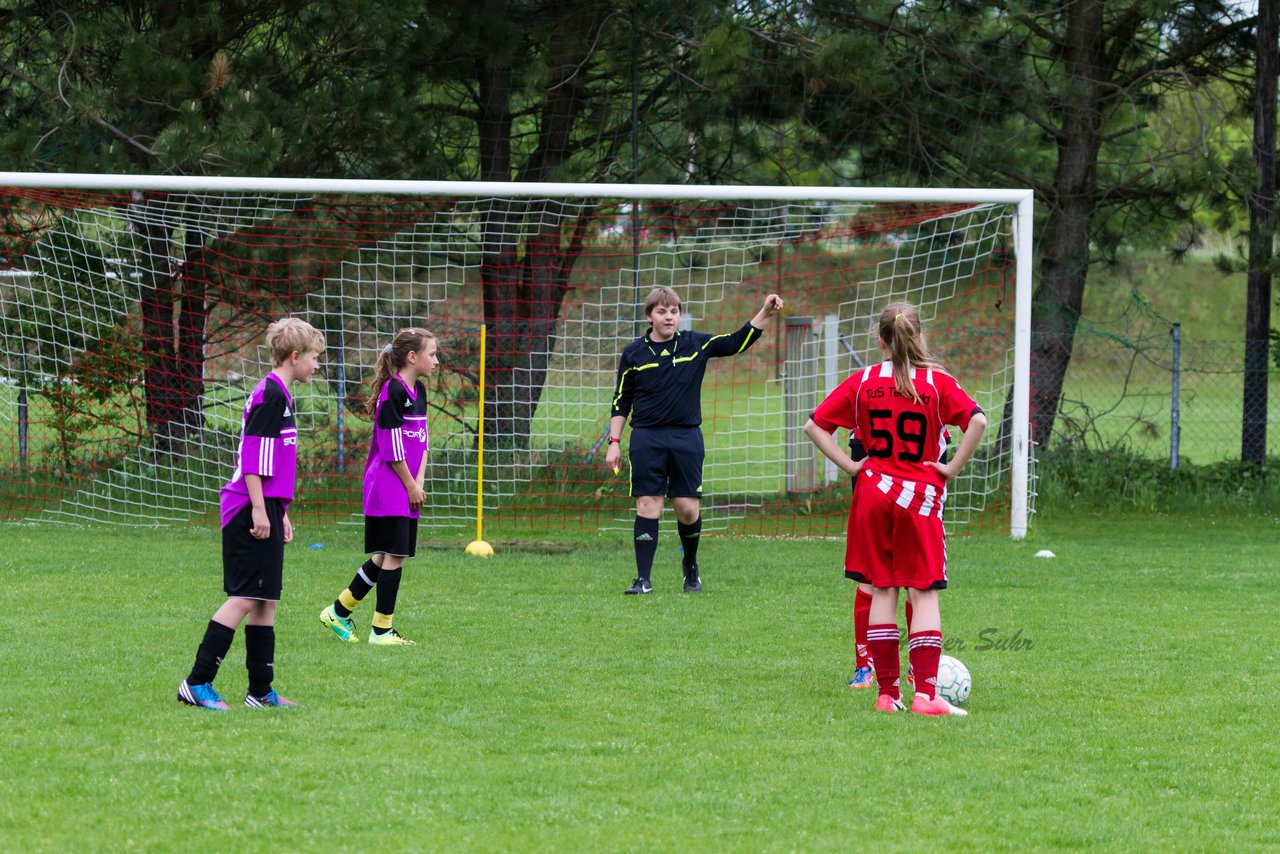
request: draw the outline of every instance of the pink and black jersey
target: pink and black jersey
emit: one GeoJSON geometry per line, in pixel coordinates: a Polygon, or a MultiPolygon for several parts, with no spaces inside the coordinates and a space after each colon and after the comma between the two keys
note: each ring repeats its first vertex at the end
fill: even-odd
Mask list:
{"type": "Polygon", "coordinates": [[[922,464],[924,460],[938,461],[946,447],[945,427],[951,424],[966,430],[972,415],[982,410],[948,373],[940,369],[911,369],[911,377],[921,402],[917,403],[897,391],[891,360],[861,370],[846,380],[819,405],[811,417],[816,424],[829,433],[840,427],[855,430],[869,455],[863,470],[879,476],[879,487],[906,502],[903,506],[925,503],[940,510],[944,484],[937,470],[922,464]]]}
{"type": "Polygon", "coordinates": [[[419,518],[419,509],[410,508],[406,489],[391,465],[398,461],[405,461],[411,476],[416,476],[422,460],[429,450],[427,398],[423,384],[418,380],[411,390],[397,374],[388,380],[379,393],[374,418],[374,428],[363,480],[364,512],[365,516],[395,516],[419,518]]]}
{"type": "Polygon", "coordinates": [[[273,373],[268,373],[253,389],[244,407],[242,435],[235,472],[220,492],[221,523],[224,528],[236,514],[251,502],[243,476],[252,474],[261,477],[264,498],[279,498],[286,509],[294,494],[297,451],[297,434],[290,393],[282,380],[273,373]]]}

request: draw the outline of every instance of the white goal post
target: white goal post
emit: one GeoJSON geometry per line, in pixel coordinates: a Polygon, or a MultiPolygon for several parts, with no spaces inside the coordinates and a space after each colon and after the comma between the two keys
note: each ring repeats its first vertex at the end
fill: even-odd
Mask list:
{"type": "Polygon", "coordinates": [[[488,325],[495,402],[487,407],[485,499],[486,526],[611,528],[627,517],[626,485],[603,471],[601,445],[618,352],[643,329],[638,303],[655,283],[673,286],[683,297],[691,324],[700,331],[731,332],[753,315],[763,294],[775,290],[787,299],[786,316],[746,355],[717,361],[704,386],[709,529],[798,536],[838,534],[849,494],[796,428],[832,387],[875,353],[869,331],[879,307],[897,297],[917,303],[944,363],[987,410],[992,428],[948,504],[948,518],[959,525],[1001,514],[1013,538],[1025,537],[1034,494],[1029,429],[1033,198],[1031,190],[510,183],[18,173],[0,173],[0,439],[10,462],[0,463],[0,517],[155,525],[207,517],[227,472],[245,385],[266,371],[259,334],[273,317],[292,312],[313,322],[329,340],[323,379],[299,393],[300,458],[299,505],[316,517],[344,521],[359,513],[358,484],[368,430],[356,406],[373,358],[399,325],[428,325],[441,337],[444,371],[432,388],[432,487],[423,521],[463,531],[474,517],[476,340],[480,323],[488,325]]]}

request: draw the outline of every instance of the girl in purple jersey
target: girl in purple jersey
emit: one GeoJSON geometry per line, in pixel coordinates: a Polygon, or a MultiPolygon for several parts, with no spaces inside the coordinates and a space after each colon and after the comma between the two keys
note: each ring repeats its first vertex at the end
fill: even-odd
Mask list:
{"type": "Polygon", "coordinates": [[[235,471],[220,494],[224,588],[228,597],[209,622],[190,674],[179,686],[176,699],[185,704],[218,711],[229,708],[212,684],[240,624],[245,621],[245,653],[249,679],[245,707],[285,707],[295,705],[272,689],[275,641],[274,618],[281,592],[284,545],[294,538],[287,510],[294,493],[297,446],[297,432],[289,386],[293,381],[307,382],[318,367],[318,360],[325,347],[323,335],[300,318],[288,318],[274,322],[267,328],[266,341],[274,367],[254,388],[244,408],[242,434],[235,471]]]}
{"type": "Polygon", "coordinates": [[[397,633],[392,624],[404,560],[415,555],[418,521],[424,498],[423,485],[429,446],[426,391],[421,379],[438,369],[438,342],[434,335],[423,328],[401,329],[378,357],[373,385],[374,392],[366,404],[366,412],[373,418],[374,426],[364,477],[365,552],[370,555],[338,598],[321,612],[320,620],[345,642],[359,642],[350,614],[371,589],[377,588],[375,610],[368,642],[377,645],[410,645],[414,643],[397,633]]]}

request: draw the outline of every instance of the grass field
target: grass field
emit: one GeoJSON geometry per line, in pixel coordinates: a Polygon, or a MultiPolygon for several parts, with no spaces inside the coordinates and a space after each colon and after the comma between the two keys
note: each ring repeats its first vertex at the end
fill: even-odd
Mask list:
{"type": "MultiPolygon", "coordinates": [[[[840,578],[841,542],[711,538],[703,546],[705,594],[679,594],[674,538],[665,526],[653,596],[620,596],[632,573],[628,543],[620,536],[586,536],[569,555],[506,550],[490,561],[465,560],[459,551],[427,551],[409,564],[396,625],[420,644],[411,650],[344,647],[315,618],[351,575],[359,548],[351,532],[302,528],[288,554],[277,658],[278,687],[306,708],[285,713],[237,709],[220,715],[181,707],[172,698],[220,595],[218,533],[202,528],[145,531],[5,525],[0,533],[0,573],[15,619],[1,648],[0,835],[6,850],[753,850],[1142,848],[1255,849],[1275,844],[1280,778],[1279,641],[1269,622],[1279,608],[1280,518],[1111,514],[1042,516],[1024,543],[984,534],[951,544],[952,587],[942,602],[947,642],[975,675],[970,718],[947,720],[875,715],[871,693],[849,691],[852,585],[840,578]]],[[[217,684],[235,702],[245,688],[239,635],[217,684]]]]}

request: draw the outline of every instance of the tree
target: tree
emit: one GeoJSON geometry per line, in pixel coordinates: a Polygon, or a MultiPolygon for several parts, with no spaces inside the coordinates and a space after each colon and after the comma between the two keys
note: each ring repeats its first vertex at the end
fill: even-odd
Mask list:
{"type": "MultiPolygon", "coordinates": [[[[775,8],[738,10],[734,4],[709,0],[580,0],[574,3],[521,0],[453,0],[434,4],[417,21],[420,30],[434,34],[423,64],[422,109],[438,125],[450,125],[449,177],[502,181],[714,181],[743,175],[778,138],[760,134],[759,118],[781,123],[795,114],[797,80],[786,52],[797,20],[775,8]]],[[[480,275],[491,346],[487,383],[486,433],[518,447],[526,440],[546,375],[558,317],[594,211],[590,204],[575,210],[557,200],[512,201],[496,204],[481,220],[480,275]]]]}
{"type": "MultiPolygon", "coordinates": [[[[0,141],[10,163],[22,168],[96,172],[356,176],[392,174],[434,162],[430,136],[411,132],[414,113],[407,99],[414,85],[407,65],[383,62],[410,52],[414,33],[404,26],[413,3],[349,0],[339,3],[186,0],[171,3],[44,1],[15,3],[0,13],[0,84],[6,103],[0,141]]],[[[122,204],[141,239],[143,264],[137,301],[144,347],[147,424],[160,451],[200,428],[204,347],[211,303],[208,257],[220,251],[220,235],[195,226],[210,214],[200,199],[139,194],[122,204]]]]}
{"type": "MultiPolygon", "coordinates": [[[[491,0],[291,2],[187,0],[164,4],[27,0],[0,14],[0,87],[9,105],[0,139],[12,162],[36,169],[160,173],[452,178],[494,180],[682,180],[693,170],[701,181],[745,173],[782,134],[764,140],[753,124],[765,112],[779,126],[788,111],[775,108],[798,82],[794,74],[773,75],[785,62],[789,43],[769,33],[795,25],[777,6],[741,7],[723,0],[576,0],[491,0]],[[740,91],[754,91],[755,114],[739,111],[732,102],[740,91]]],[[[487,414],[489,434],[519,444],[527,434],[543,385],[556,322],[592,211],[573,216],[556,201],[513,202],[483,214],[479,271],[494,348],[489,380],[496,394],[487,414]]],[[[148,412],[154,435],[186,434],[199,425],[200,380],[211,298],[207,258],[226,249],[181,218],[189,200],[140,197],[129,210],[151,256],[138,302],[147,353],[148,412]]]]}
{"type": "Polygon", "coordinates": [[[1253,150],[1257,182],[1255,191],[1249,195],[1248,206],[1250,223],[1245,334],[1245,359],[1241,456],[1243,461],[1259,467],[1265,462],[1268,397],[1268,354],[1270,342],[1270,317],[1273,244],[1275,235],[1276,145],[1277,51],[1277,4],[1271,0],[1263,0],[1257,7],[1253,150]]]}
{"type": "Polygon", "coordinates": [[[894,89],[877,94],[877,138],[862,149],[862,169],[874,180],[919,180],[1030,187],[1036,191],[1040,221],[1037,225],[1039,281],[1033,296],[1032,413],[1033,440],[1047,445],[1059,404],[1091,262],[1128,240],[1165,231],[1188,218],[1187,201],[1209,174],[1194,152],[1171,150],[1153,133],[1148,119],[1166,95],[1232,64],[1247,21],[1230,20],[1224,3],[1139,0],[1121,3],[1086,0],[1049,4],[1020,0],[971,5],[925,0],[910,4],[893,4],[882,12],[843,13],[830,21],[880,35],[898,79],[894,89]]]}
{"type": "MultiPolygon", "coordinates": [[[[840,182],[849,180],[1030,186],[1039,196],[1039,279],[1033,309],[1034,437],[1047,443],[1060,396],[1091,262],[1138,235],[1168,232],[1188,216],[1186,199],[1213,176],[1195,152],[1172,150],[1148,122],[1165,96],[1240,63],[1239,38],[1251,22],[1232,21],[1222,0],[1080,0],[1046,5],[1034,0],[841,4],[712,0],[442,0],[425,5],[411,0],[95,2],[25,0],[0,13],[0,91],[6,103],[0,142],[13,163],[67,170],[510,180],[840,182]]],[[[478,269],[495,352],[488,380],[496,394],[486,414],[490,434],[521,444],[535,413],[561,309],[592,210],[570,211],[555,200],[504,204],[482,214],[478,269]]],[[[153,424],[178,423],[185,432],[199,394],[199,342],[207,336],[209,284],[199,275],[218,238],[145,213],[158,199],[137,199],[138,228],[159,258],[185,257],[183,265],[153,265],[141,304],[149,356],[148,411],[153,424]],[[178,377],[165,376],[164,364],[183,365],[178,377]]]]}

